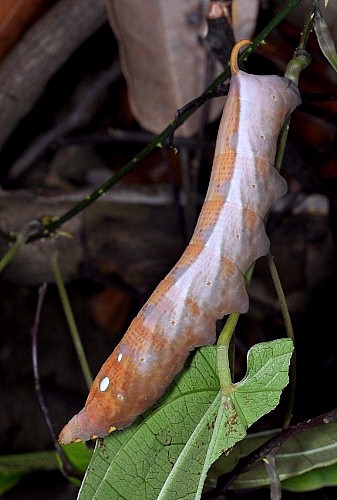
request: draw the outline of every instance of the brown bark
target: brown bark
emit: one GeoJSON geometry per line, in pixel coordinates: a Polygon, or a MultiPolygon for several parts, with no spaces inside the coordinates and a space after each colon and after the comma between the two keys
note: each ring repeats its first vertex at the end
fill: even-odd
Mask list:
{"type": "Polygon", "coordinates": [[[47,82],[77,48],[106,21],[105,0],[61,0],[30,28],[0,65],[0,147],[4,144],[19,122],[32,108],[43,92],[47,82]]]}
{"type": "Polygon", "coordinates": [[[0,60],[4,58],[4,57],[28,28],[41,15],[47,10],[50,3],[48,0],[1,0],[0,5],[0,60]]]}

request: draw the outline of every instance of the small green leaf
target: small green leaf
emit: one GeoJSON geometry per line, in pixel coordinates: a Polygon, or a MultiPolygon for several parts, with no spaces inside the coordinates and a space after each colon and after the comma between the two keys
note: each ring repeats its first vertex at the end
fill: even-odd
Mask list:
{"type": "Polygon", "coordinates": [[[282,338],[274,341],[257,344],[251,348],[248,354],[247,369],[247,375],[242,381],[236,384],[235,399],[236,405],[244,416],[248,428],[251,425],[264,415],[276,407],[279,401],[282,390],[287,385],[289,380],[288,373],[289,364],[293,350],[293,342],[287,338],[282,338]]]}
{"type": "Polygon", "coordinates": [[[328,26],[319,9],[318,8],[315,10],[314,23],[314,27],[319,45],[323,53],[333,68],[337,73],[337,55],[336,50],[333,39],[330,33],[328,26]]]}
{"type": "MultiPolygon", "coordinates": [[[[64,452],[66,455],[68,460],[74,471],[78,472],[80,475],[84,475],[86,471],[93,454],[93,451],[87,447],[86,443],[81,442],[70,444],[64,448],[64,452]]],[[[81,481],[76,477],[68,474],[67,472],[66,476],[71,482],[77,486],[81,486],[81,481]]],[[[56,454],[60,470],[63,472],[63,464],[58,454],[56,454]]]]}
{"type": "Polygon", "coordinates": [[[93,454],[92,450],[88,448],[86,444],[82,442],[78,443],[73,443],[63,448],[66,455],[72,467],[80,473],[85,473],[93,454]]]}

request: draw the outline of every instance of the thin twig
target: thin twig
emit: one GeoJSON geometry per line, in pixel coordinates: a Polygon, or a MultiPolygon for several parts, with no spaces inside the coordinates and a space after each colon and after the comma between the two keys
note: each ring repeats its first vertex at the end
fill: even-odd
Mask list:
{"type": "Polygon", "coordinates": [[[10,244],[9,250],[5,254],[0,261],[0,273],[9,263],[20,249],[28,240],[32,235],[38,233],[40,229],[40,221],[33,220],[24,225],[24,227],[16,234],[14,243],[10,244]]]}
{"type": "Polygon", "coordinates": [[[65,454],[63,449],[58,442],[56,433],[50,418],[49,411],[44,399],[41,388],[40,378],[38,365],[37,344],[37,340],[42,308],[47,289],[47,284],[43,283],[39,288],[38,293],[38,299],[33,326],[31,330],[32,340],[32,358],[34,378],[35,389],[38,401],[55,448],[60,458],[64,472],[67,476],[71,476],[82,480],[82,477],[70,464],[65,454]]]}

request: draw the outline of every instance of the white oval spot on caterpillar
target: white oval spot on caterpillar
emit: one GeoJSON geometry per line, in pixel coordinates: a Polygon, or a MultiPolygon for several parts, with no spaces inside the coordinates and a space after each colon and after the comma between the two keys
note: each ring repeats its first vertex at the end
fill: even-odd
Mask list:
{"type": "Polygon", "coordinates": [[[117,362],[121,362],[122,358],[123,358],[123,354],[121,353],[119,353],[117,357],[117,362]]]}
{"type": "Polygon", "coordinates": [[[106,376],[102,378],[99,385],[99,388],[101,392],[105,392],[109,386],[110,382],[110,381],[109,377],[106,376]]]}
{"type": "Polygon", "coordinates": [[[171,325],[175,326],[176,325],[176,321],[172,319],[169,321],[171,325]]]}
{"type": "Polygon", "coordinates": [[[124,396],[121,394],[117,394],[117,399],[121,401],[124,400],[124,396]]]}
{"type": "Polygon", "coordinates": [[[139,361],[144,362],[145,360],[145,358],[140,356],[138,358],[139,361]]]}
{"type": "Polygon", "coordinates": [[[207,286],[211,286],[212,285],[211,281],[207,280],[205,282],[207,286]]]}
{"type": "Polygon", "coordinates": [[[261,133],[259,136],[260,139],[263,140],[265,139],[265,135],[261,133]]]}
{"type": "Polygon", "coordinates": [[[256,187],[256,185],[255,184],[251,184],[251,188],[255,189],[256,187]]]}
{"type": "Polygon", "coordinates": [[[241,237],[240,233],[236,233],[235,236],[236,239],[240,239],[241,237]]]}

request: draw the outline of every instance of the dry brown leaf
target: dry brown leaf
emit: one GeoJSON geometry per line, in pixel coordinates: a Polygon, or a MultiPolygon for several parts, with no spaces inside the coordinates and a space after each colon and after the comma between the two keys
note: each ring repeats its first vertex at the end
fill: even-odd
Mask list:
{"type": "Polygon", "coordinates": [[[237,41],[243,39],[252,39],[256,26],[259,8],[260,0],[233,0],[232,6],[233,29],[235,40],[237,41]]]}
{"type": "MultiPolygon", "coordinates": [[[[114,32],[119,41],[121,64],[128,86],[129,99],[132,111],[142,127],[155,133],[160,132],[173,118],[176,111],[188,102],[202,93],[206,86],[205,77],[206,52],[197,39],[198,34],[202,34],[205,27],[203,14],[200,10],[200,0],[172,0],[168,1],[134,0],[107,0],[108,14],[114,32]]],[[[198,111],[176,132],[181,135],[190,136],[197,132],[200,118],[198,111]]],[[[218,99],[212,102],[211,120],[221,112],[223,101],[218,99]]]]}

